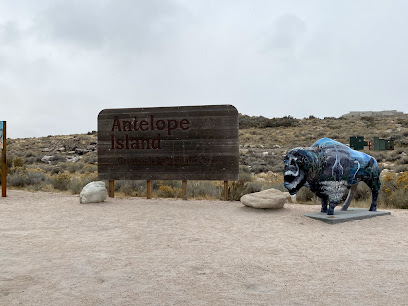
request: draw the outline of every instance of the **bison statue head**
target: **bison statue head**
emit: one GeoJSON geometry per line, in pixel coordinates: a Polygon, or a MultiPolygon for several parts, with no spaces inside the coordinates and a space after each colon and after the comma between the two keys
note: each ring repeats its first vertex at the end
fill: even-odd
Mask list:
{"type": "Polygon", "coordinates": [[[291,195],[296,194],[299,190],[305,184],[307,179],[305,169],[309,163],[308,160],[308,155],[304,149],[300,148],[294,148],[296,149],[289,150],[286,155],[284,159],[284,185],[291,195]]]}

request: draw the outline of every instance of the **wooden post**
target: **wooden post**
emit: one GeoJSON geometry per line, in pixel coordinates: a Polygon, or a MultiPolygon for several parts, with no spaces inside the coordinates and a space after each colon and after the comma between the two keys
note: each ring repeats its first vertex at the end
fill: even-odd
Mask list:
{"type": "Polygon", "coordinates": [[[109,196],[109,197],[114,198],[114,194],[115,188],[114,180],[109,180],[108,192],[109,196]]]}
{"type": "Polygon", "coordinates": [[[187,180],[182,180],[182,194],[183,200],[187,200],[187,180]]]}
{"type": "Polygon", "coordinates": [[[152,197],[152,184],[151,180],[147,180],[146,188],[147,194],[147,199],[151,199],[152,197]]]}
{"type": "Polygon", "coordinates": [[[224,200],[227,201],[228,201],[228,181],[224,181],[224,200]]]}
{"type": "Polygon", "coordinates": [[[6,153],[6,149],[7,143],[6,138],[7,140],[6,133],[6,121],[3,121],[3,148],[1,154],[1,173],[2,197],[6,197],[7,195],[7,170],[6,153]]]}

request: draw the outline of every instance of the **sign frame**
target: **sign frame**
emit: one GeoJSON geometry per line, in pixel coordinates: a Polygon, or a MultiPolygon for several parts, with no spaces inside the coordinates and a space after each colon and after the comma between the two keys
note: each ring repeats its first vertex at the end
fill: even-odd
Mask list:
{"type": "Polygon", "coordinates": [[[220,180],[226,181],[238,179],[239,165],[239,158],[238,111],[233,105],[203,105],[196,106],[158,107],[118,109],[103,109],[98,116],[98,177],[102,180],[220,180]]]}

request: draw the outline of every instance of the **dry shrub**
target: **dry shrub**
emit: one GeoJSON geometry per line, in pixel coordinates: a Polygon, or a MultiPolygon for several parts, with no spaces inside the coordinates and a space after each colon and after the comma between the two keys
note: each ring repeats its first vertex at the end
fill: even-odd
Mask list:
{"type": "Polygon", "coordinates": [[[314,193],[309,189],[305,187],[302,187],[296,194],[296,202],[299,203],[303,203],[312,202],[316,201],[316,197],[314,193]]]}
{"type": "Polygon", "coordinates": [[[135,193],[135,189],[133,188],[129,185],[123,185],[119,190],[126,196],[127,196],[138,195],[136,194],[135,193]]]}
{"type": "Polygon", "coordinates": [[[72,193],[73,194],[78,194],[83,190],[81,189],[85,186],[82,181],[80,177],[75,177],[71,178],[69,183],[68,188],[72,193]]]}
{"type": "Polygon", "coordinates": [[[400,165],[396,166],[395,171],[398,172],[404,172],[408,171],[408,164],[402,164],[404,165],[400,165]]]}
{"type": "Polygon", "coordinates": [[[46,172],[40,169],[32,168],[31,169],[27,169],[27,174],[29,178],[30,182],[29,184],[32,185],[42,185],[50,182],[49,181],[47,174],[46,176],[46,172]]]}
{"type": "Polygon", "coordinates": [[[405,189],[401,188],[389,193],[385,192],[380,203],[382,205],[384,204],[385,207],[395,208],[402,209],[408,209],[408,194],[407,189],[405,189]]]}
{"type": "Polygon", "coordinates": [[[14,167],[22,167],[24,164],[23,160],[19,157],[16,157],[14,160],[14,167]]]}
{"type": "Polygon", "coordinates": [[[279,190],[283,192],[288,192],[288,191],[284,186],[282,182],[273,182],[272,184],[271,182],[270,188],[273,188],[279,190]]]}
{"type": "Polygon", "coordinates": [[[400,160],[400,164],[407,165],[408,163],[408,157],[407,156],[403,156],[400,160]]]}
{"type": "Polygon", "coordinates": [[[118,191],[119,193],[123,193],[126,196],[142,196],[146,194],[146,181],[138,180],[117,180],[119,181],[115,181],[115,191],[118,191]]]}
{"type": "Polygon", "coordinates": [[[74,173],[82,169],[85,165],[83,162],[72,162],[67,166],[67,170],[71,173],[74,173]]]}
{"type": "Polygon", "coordinates": [[[281,127],[293,127],[298,125],[299,120],[294,118],[290,116],[286,116],[282,118],[273,118],[269,119],[262,116],[255,116],[239,115],[239,128],[241,129],[258,128],[262,129],[266,128],[281,127]]]}
{"type": "Polygon", "coordinates": [[[244,167],[242,167],[239,173],[239,177],[238,181],[234,181],[229,184],[228,188],[229,200],[240,200],[241,197],[247,193],[248,184],[253,181],[253,178],[249,172],[248,168],[244,167]]]}
{"type": "Polygon", "coordinates": [[[161,187],[160,185],[158,192],[157,190],[156,194],[158,197],[171,198],[181,198],[182,196],[182,190],[181,188],[173,187],[166,185],[162,185],[161,187]]]}
{"type": "Polygon", "coordinates": [[[190,181],[188,182],[187,191],[187,195],[189,198],[202,199],[220,199],[221,197],[221,189],[222,191],[221,185],[217,185],[217,183],[216,182],[208,181],[190,181]]]}
{"type": "Polygon", "coordinates": [[[244,187],[243,194],[241,195],[258,192],[262,190],[262,185],[261,183],[257,181],[252,181],[254,182],[247,182],[244,187]]]}
{"type": "Polygon", "coordinates": [[[83,174],[87,172],[92,172],[97,171],[97,166],[92,164],[85,164],[83,168],[80,171],[81,174],[83,174]]]}
{"type": "Polygon", "coordinates": [[[10,174],[7,175],[7,184],[10,186],[19,187],[21,188],[26,186],[30,183],[30,179],[28,175],[26,170],[22,168],[19,168],[12,170],[10,174]]]}
{"type": "MultiPolygon", "coordinates": [[[[371,199],[372,190],[363,182],[361,182],[357,185],[357,189],[355,194],[353,198],[356,201],[367,201],[367,200],[371,199]]],[[[348,192],[348,190],[345,195],[345,197],[347,196],[348,192]]]]}
{"type": "Polygon", "coordinates": [[[388,172],[384,176],[382,182],[382,186],[380,190],[380,196],[379,200],[381,206],[397,208],[404,209],[408,209],[408,171],[401,173],[388,172]]]}
{"type": "Polygon", "coordinates": [[[97,173],[95,172],[91,172],[93,173],[86,172],[84,174],[70,178],[70,181],[67,188],[68,189],[74,194],[78,194],[82,191],[83,187],[87,185],[89,183],[98,179],[97,177],[97,173]]]}
{"type": "Polygon", "coordinates": [[[70,183],[71,179],[69,174],[67,173],[59,173],[54,175],[53,175],[50,180],[51,183],[55,189],[61,190],[63,191],[68,189],[68,184],[70,183]]]}

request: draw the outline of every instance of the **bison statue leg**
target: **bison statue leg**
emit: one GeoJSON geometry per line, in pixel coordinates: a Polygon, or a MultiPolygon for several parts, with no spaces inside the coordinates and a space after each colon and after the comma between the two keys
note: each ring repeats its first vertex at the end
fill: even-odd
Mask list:
{"type": "Polygon", "coordinates": [[[353,184],[350,189],[347,197],[341,209],[342,211],[346,211],[348,208],[352,200],[353,199],[357,189],[357,185],[359,184],[353,184]]]}
{"type": "Polygon", "coordinates": [[[379,192],[378,189],[374,188],[372,188],[372,203],[371,203],[369,211],[376,211],[377,207],[377,203],[378,195],[379,192]]]}
{"type": "Polygon", "coordinates": [[[322,213],[326,213],[327,211],[328,202],[327,198],[321,198],[321,206],[322,204],[321,211],[322,213]]]}
{"type": "Polygon", "coordinates": [[[363,181],[370,187],[370,188],[372,192],[372,200],[369,211],[376,211],[377,209],[377,203],[379,191],[381,184],[379,177],[371,177],[368,179],[363,181]]]}
{"type": "Polygon", "coordinates": [[[329,198],[322,197],[321,200],[321,206],[322,204],[321,211],[322,213],[326,213],[326,211],[328,215],[333,215],[334,213],[334,209],[338,204],[338,202],[332,202],[327,199],[329,198]]]}
{"type": "Polygon", "coordinates": [[[329,202],[329,206],[327,211],[327,215],[332,215],[334,214],[334,210],[335,208],[338,204],[338,202],[329,202]]]}
{"type": "Polygon", "coordinates": [[[378,167],[377,163],[374,158],[371,157],[370,161],[364,169],[364,176],[363,181],[371,188],[372,194],[372,200],[369,211],[376,211],[377,207],[377,203],[378,195],[381,185],[380,178],[380,170],[378,167]]]}

